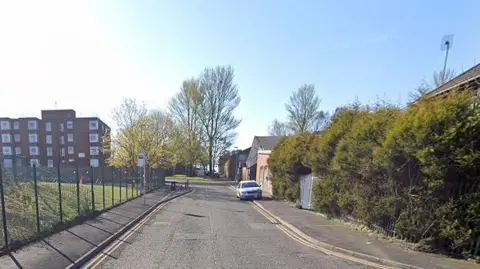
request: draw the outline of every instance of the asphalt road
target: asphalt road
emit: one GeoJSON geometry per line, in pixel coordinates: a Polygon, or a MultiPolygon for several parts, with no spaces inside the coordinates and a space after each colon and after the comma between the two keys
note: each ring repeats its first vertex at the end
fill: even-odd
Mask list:
{"type": "Polygon", "coordinates": [[[205,184],[195,186],[195,191],[168,204],[148,221],[145,225],[136,232],[115,251],[108,256],[97,268],[109,269],[158,268],[193,268],[200,269],[223,268],[276,268],[300,268],[309,269],[334,268],[345,269],[372,268],[367,266],[340,259],[311,249],[289,238],[246,202],[237,200],[234,193],[226,186],[205,184]]]}

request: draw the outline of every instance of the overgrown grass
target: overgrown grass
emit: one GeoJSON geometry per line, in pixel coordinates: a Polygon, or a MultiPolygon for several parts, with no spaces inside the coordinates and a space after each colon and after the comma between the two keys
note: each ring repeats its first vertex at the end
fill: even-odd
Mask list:
{"type": "MultiPolygon", "coordinates": [[[[64,222],[72,221],[79,216],[84,216],[93,213],[93,210],[98,211],[109,208],[113,205],[140,195],[140,190],[132,185],[126,186],[111,186],[93,185],[93,196],[94,202],[92,202],[92,185],[88,184],[83,184],[79,185],[79,204],[77,201],[77,185],[74,183],[61,183],[62,214],[64,222]]],[[[3,184],[5,184],[5,198],[6,214],[9,242],[13,243],[34,237],[37,233],[35,195],[33,182],[24,182],[8,181],[3,184]]],[[[58,183],[44,182],[38,182],[38,202],[40,225],[40,232],[45,232],[50,230],[60,223],[60,204],[58,183]]],[[[3,223],[0,221],[0,248],[4,246],[3,223]]],[[[2,211],[0,207],[0,219],[2,211]]]]}

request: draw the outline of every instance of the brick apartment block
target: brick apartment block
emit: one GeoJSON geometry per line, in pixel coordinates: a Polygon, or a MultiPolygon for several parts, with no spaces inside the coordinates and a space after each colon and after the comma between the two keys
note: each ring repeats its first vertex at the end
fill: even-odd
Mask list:
{"type": "Polygon", "coordinates": [[[76,111],[69,109],[64,110],[41,110],[41,119],[35,117],[13,118],[0,117],[0,146],[1,150],[0,155],[1,164],[6,168],[12,167],[14,161],[19,165],[34,164],[49,167],[54,167],[61,163],[83,166],[91,166],[96,167],[101,165],[105,165],[105,160],[109,157],[102,153],[100,149],[103,136],[110,134],[110,128],[101,120],[97,117],[76,117],[76,111]]]}

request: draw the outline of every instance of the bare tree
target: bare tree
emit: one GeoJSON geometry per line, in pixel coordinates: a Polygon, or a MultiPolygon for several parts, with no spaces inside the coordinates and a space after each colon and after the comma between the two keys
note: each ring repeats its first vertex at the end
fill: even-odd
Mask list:
{"type": "Polygon", "coordinates": [[[315,116],[312,120],[310,124],[310,130],[311,132],[315,132],[319,131],[323,129],[328,119],[328,114],[323,111],[317,111],[316,115],[315,116]]]}
{"type": "Polygon", "coordinates": [[[435,72],[433,73],[431,82],[429,82],[425,79],[423,79],[420,85],[413,92],[409,94],[410,100],[408,101],[413,102],[425,96],[430,92],[441,86],[449,81],[455,77],[456,75],[455,71],[452,69],[446,69],[445,74],[444,74],[443,70],[439,72],[435,72]]]}
{"type": "Polygon", "coordinates": [[[277,119],[276,118],[268,128],[268,131],[269,135],[276,136],[286,136],[290,134],[291,133],[291,129],[288,125],[288,123],[286,123],[282,122],[277,119]]]}
{"type": "Polygon", "coordinates": [[[206,68],[200,76],[200,98],[201,102],[200,119],[204,129],[208,155],[210,176],[213,172],[215,155],[220,152],[218,148],[220,143],[233,135],[234,131],[239,125],[241,121],[233,116],[233,112],[238,106],[241,100],[238,94],[238,88],[234,81],[234,69],[229,66],[227,67],[220,66],[213,68],[206,68]]]}
{"type": "Polygon", "coordinates": [[[296,134],[297,133],[312,131],[318,131],[316,128],[320,127],[319,122],[324,119],[324,113],[319,110],[321,100],[316,94],[314,85],[303,85],[296,91],[292,95],[286,105],[286,109],[288,114],[288,120],[289,124],[296,134]]]}
{"type": "Polygon", "coordinates": [[[452,69],[446,69],[444,73],[443,70],[439,72],[435,72],[433,75],[433,79],[432,84],[430,84],[429,88],[437,88],[441,86],[452,79],[456,76],[455,71],[452,69]]]}
{"type": "Polygon", "coordinates": [[[216,160],[219,160],[220,156],[224,155],[228,153],[230,148],[232,147],[235,141],[236,137],[236,133],[230,132],[225,135],[217,140],[214,146],[213,155],[213,164],[214,166],[218,164],[216,160]]]}

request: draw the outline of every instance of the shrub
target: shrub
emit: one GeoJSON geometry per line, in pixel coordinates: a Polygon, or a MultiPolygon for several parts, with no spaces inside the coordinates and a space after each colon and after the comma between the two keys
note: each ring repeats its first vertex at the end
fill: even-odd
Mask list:
{"type": "Polygon", "coordinates": [[[433,100],[423,99],[403,109],[386,104],[363,106],[356,104],[339,108],[322,131],[317,134],[301,134],[284,138],[275,148],[269,160],[275,194],[293,201],[298,199],[299,192],[298,175],[309,172],[309,167],[319,178],[313,187],[314,208],[334,216],[349,215],[364,221],[385,226],[394,223],[397,234],[415,242],[425,238],[430,242],[445,242],[445,251],[456,252],[471,248],[480,236],[480,157],[480,116],[466,94],[454,93],[444,98],[433,100]]]}
{"type": "Polygon", "coordinates": [[[273,191],[275,197],[283,198],[293,202],[297,201],[299,197],[299,175],[311,173],[311,170],[307,168],[303,165],[303,156],[310,150],[311,140],[317,135],[313,134],[305,133],[292,136],[289,136],[282,138],[273,150],[268,160],[268,165],[271,172],[271,175],[273,191]]]}

